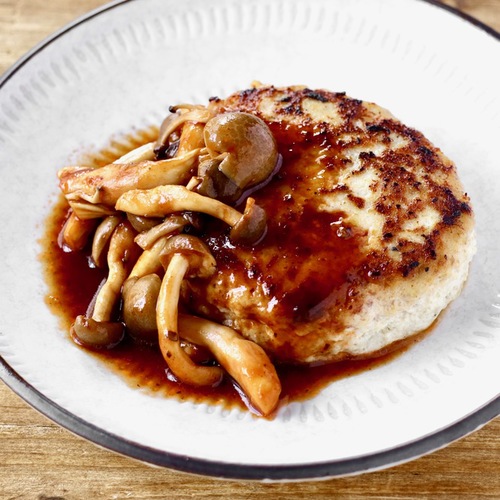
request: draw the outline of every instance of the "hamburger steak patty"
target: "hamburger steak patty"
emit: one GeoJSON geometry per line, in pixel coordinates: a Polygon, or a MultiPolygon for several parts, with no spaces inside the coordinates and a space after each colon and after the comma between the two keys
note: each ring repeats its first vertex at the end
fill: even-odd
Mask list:
{"type": "Polygon", "coordinates": [[[235,246],[229,239],[226,231],[215,224],[203,236],[216,259],[218,270],[209,280],[191,280],[185,283],[184,295],[194,312],[224,323],[260,345],[276,360],[297,363],[329,362],[376,355],[386,348],[427,328],[462,289],[475,248],[472,210],[452,162],[419,132],[406,126],[382,107],[337,93],[300,87],[258,87],[233,94],[226,99],[213,98],[209,106],[218,112],[241,111],[256,115],[267,123],[276,140],[281,158],[279,169],[267,184],[251,193],[258,205],[265,209],[268,219],[266,236],[254,247],[235,246]]]}

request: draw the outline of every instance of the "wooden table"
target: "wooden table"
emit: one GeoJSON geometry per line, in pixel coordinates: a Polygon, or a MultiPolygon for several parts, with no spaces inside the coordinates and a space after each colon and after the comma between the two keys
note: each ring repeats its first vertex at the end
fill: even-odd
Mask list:
{"type": "MultiPolygon", "coordinates": [[[[264,484],[241,481],[237,482],[219,481],[152,467],[102,449],[74,435],[45,418],[32,409],[2,383],[0,384],[0,499],[80,499],[103,498],[115,499],[128,498],[165,498],[176,499],[197,497],[234,499],[267,496],[274,499],[286,499],[307,497],[324,498],[436,498],[500,498],[500,419],[494,420],[478,431],[426,457],[386,470],[365,475],[318,482],[307,482],[287,484],[264,484]]],[[[75,18],[103,4],[104,0],[0,0],[0,74],[33,46],[54,31],[75,18]]],[[[500,0],[445,0],[448,4],[500,31],[500,0]]]]}

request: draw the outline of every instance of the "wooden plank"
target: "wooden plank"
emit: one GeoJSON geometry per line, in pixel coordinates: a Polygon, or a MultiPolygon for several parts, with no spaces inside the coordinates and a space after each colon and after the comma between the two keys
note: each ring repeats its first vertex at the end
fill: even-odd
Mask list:
{"type": "Polygon", "coordinates": [[[103,449],[66,431],[32,409],[4,385],[0,383],[0,486],[1,498],[32,499],[133,498],[137,499],[160,498],[180,499],[198,497],[236,499],[267,495],[274,499],[290,499],[312,494],[324,499],[334,494],[339,498],[410,498],[419,497],[434,498],[440,496],[447,498],[500,498],[500,419],[493,421],[477,432],[431,455],[386,470],[365,475],[323,481],[286,484],[263,484],[245,481],[220,481],[153,467],[103,449]]]}

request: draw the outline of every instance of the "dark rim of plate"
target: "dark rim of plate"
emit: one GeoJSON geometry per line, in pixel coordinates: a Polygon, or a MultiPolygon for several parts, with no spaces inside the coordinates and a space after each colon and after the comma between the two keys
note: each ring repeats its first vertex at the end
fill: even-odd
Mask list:
{"type": "MultiPolygon", "coordinates": [[[[218,478],[233,479],[282,481],[337,477],[364,473],[403,463],[440,449],[476,430],[500,414],[500,395],[464,418],[432,434],[394,448],[371,454],[348,459],[293,465],[252,465],[211,461],[172,453],[144,446],[102,430],[68,411],[49,399],[28,383],[0,356],[0,379],[31,406],[50,419],[73,433],[105,448],[144,462],[185,472],[218,478]]],[[[20,59],[0,77],[0,90],[9,79],[36,55],[72,29],[107,11],[136,0],[116,0],[94,10],[70,23],[41,42],[20,59]]],[[[469,15],[435,0],[415,0],[441,8],[465,20],[490,35],[496,40],[500,40],[500,33],[469,15]]]]}

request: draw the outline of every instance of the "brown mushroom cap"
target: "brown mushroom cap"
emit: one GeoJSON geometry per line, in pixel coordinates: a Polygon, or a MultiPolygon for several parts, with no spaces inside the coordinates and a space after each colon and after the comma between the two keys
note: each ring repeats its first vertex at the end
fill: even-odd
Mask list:
{"type": "Polygon", "coordinates": [[[114,347],[120,343],[124,336],[125,332],[125,328],[124,324],[120,322],[104,321],[97,321],[79,314],[71,327],[70,334],[77,343],[86,347],[98,349],[109,349],[114,347]]]}
{"type": "Polygon", "coordinates": [[[205,143],[212,157],[223,157],[218,169],[240,189],[244,189],[264,181],[271,175],[278,161],[278,152],[276,142],[269,128],[265,122],[252,114],[240,112],[230,112],[217,115],[208,121],[204,130],[205,143]]]}
{"type": "Polygon", "coordinates": [[[123,301],[123,319],[126,325],[128,331],[134,339],[149,343],[153,343],[157,338],[156,306],[161,284],[161,280],[157,274],[150,274],[139,278],[130,278],[125,282],[122,293],[123,301]]]}
{"type": "Polygon", "coordinates": [[[243,245],[256,245],[265,235],[267,227],[267,220],[266,211],[256,204],[254,199],[249,197],[247,200],[243,216],[240,219],[232,228],[229,235],[232,241],[243,245]]]}
{"type": "Polygon", "coordinates": [[[198,238],[192,235],[186,234],[181,234],[169,238],[160,256],[160,261],[165,269],[167,269],[173,254],[180,254],[186,257],[189,263],[189,268],[185,275],[187,277],[194,277],[207,278],[214,274],[216,267],[216,262],[207,245],[198,238]]]}

